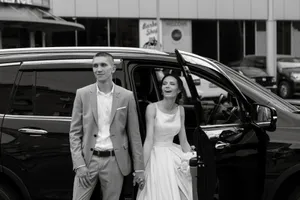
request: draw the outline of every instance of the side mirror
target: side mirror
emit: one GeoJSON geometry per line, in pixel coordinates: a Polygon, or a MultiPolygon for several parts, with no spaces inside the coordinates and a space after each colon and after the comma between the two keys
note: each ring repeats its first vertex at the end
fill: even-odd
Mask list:
{"type": "Polygon", "coordinates": [[[253,107],[252,120],[261,127],[268,131],[270,131],[272,132],[276,130],[277,117],[277,113],[275,108],[264,105],[258,104],[254,104],[253,107]]]}

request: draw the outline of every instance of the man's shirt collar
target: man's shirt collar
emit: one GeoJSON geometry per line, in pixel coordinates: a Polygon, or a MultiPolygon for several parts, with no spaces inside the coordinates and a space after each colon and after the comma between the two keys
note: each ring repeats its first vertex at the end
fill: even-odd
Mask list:
{"type": "Polygon", "coordinates": [[[97,83],[96,82],[97,94],[99,94],[105,96],[109,96],[113,94],[115,86],[114,82],[112,88],[112,89],[109,93],[105,94],[104,92],[100,91],[97,83]]]}

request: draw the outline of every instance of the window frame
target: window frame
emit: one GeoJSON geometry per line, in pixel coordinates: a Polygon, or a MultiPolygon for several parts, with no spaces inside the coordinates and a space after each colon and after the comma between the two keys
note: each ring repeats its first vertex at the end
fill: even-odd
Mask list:
{"type": "Polygon", "coordinates": [[[12,99],[16,85],[16,81],[18,77],[19,71],[21,64],[21,62],[11,62],[7,63],[2,63],[0,64],[0,68],[5,68],[7,67],[12,68],[16,68],[15,74],[12,83],[11,81],[12,85],[9,96],[8,97],[8,102],[6,109],[3,114],[0,111],[0,115],[3,115],[8,113],[10,109],[12,103],[12,99]]]}
{"type": "MultiPolygon", "coordinates": [[[[129,79],[131,86],[131,88],[137,100],[138,101],[136,88],[133,79],[134,81],[133,75],[135,70],[138,68],[142,67],[147,68],[152,67],[152,69],[151,76],[154,82],[154,87],[158,97],[158,100],[161,100],[161,95],[159,95],[159,85],[156,79],[156,77],[153,77],[154,73],[153,70],[156,68],[163,68],[174,69],[182,71],[178,64],[169,62],[170,63],[156,63],[152,62],[150,63],[140,62],[136,61],[129,66],[129,74],[130,78],[129,79]]],[[[238,95],[236,95],[234,91],[225,83],[221,81],[215,81],[217,80],[221,80],[221,76],[216,76],[212,74],[206,69],[200,71],[199,69],[194,66],[189,66],[192,74],[196,75],[201,78],[203,79],[203,78],[216,85],[230,94],[235,96],[237,105],[239,109],[240,117],[243,118],[243,113],[244,108],[238,95]],[[200,72],[205,71],[205,74],[200,72]]],[[[201,125],[201,126],[204,130],[217,128],[222,127],[233,127],[242,126],[240,125],[244,123],[244,120],[239,120],[241,121],[237,123],[221,124],[205,125],[201,125]]],[[[185,104],[185,106],[189,107],[193,105],[194,104],[185,104]]],[[[214,73],[218,73],[215,70],[214,73]]],[[[137,109],[140,110],[140,108],[137,109]]]]}

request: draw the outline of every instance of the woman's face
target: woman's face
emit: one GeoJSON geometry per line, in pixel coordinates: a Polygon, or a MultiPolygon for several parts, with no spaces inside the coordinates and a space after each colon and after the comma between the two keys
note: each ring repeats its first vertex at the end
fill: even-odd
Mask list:
{"type": "Polygon", "coordinates": [[[176,98],[177,96],[180,92],[176,78],[172,77],[173,76],[169,76],[165,78],[162,84],[162,93],[164,97],[172,98],[176,98]]]}

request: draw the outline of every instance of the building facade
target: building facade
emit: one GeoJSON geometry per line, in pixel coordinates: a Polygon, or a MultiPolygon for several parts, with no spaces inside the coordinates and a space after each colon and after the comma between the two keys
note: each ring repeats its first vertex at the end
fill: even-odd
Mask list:
{"type": "Polygon", "coordinates": [[[46,46],[46,35],[47,33],[63,31],[84,30],[84,28],[82,25],[72,22],[68,22],[59,17],[55,16],[49,12],[50,8],[50,0],[0,0],[0,49],[3,48],[31,47],[40,46],[46,46]]]}
{"type": "Polygon", "coordinates": [[[50,11],[53,15],[58,16],[71,23],[78,23],[84,26],[85,30],[54,32],[47,34],[45,46],[115,46],[144,47],[148,40],[157,39],[157,33],[159,30],[159,38],[162,49],[166,51],[172,51],[177,48],[215,59],[227,64],[249,54],[267,55],[270,64],[276,54],[284,54],[300,56],[300,0],[294,0],[172,0],[50,0],[50,11]],[[160,20],[157,20],[158,15],[160,20]]]}

